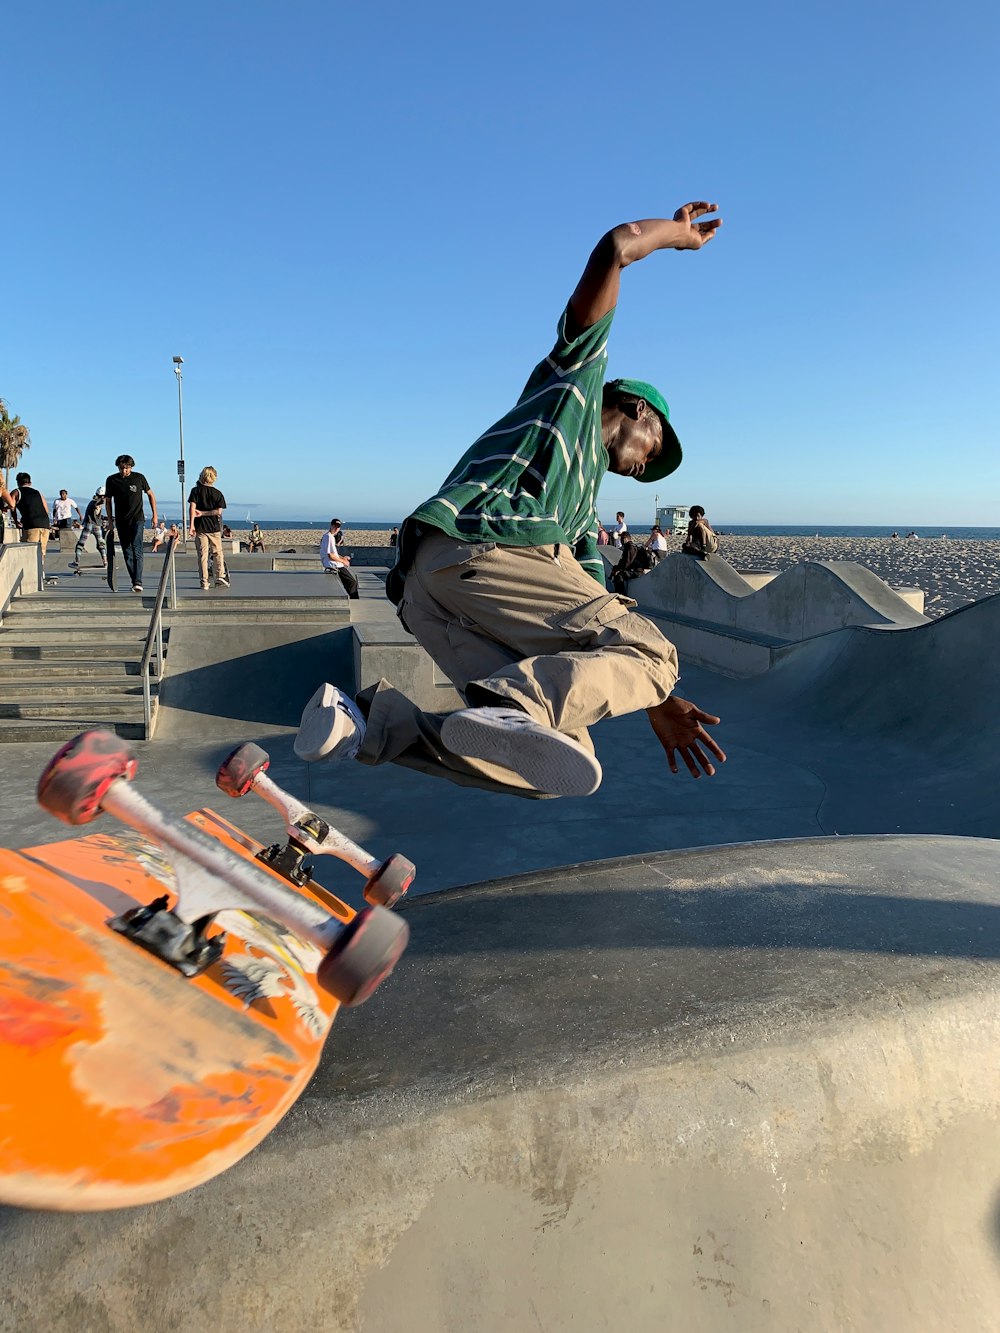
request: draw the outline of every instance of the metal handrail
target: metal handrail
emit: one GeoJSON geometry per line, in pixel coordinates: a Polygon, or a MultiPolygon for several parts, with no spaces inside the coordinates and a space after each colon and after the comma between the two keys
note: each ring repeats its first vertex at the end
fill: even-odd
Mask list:
{"type": "Polygon", "coordinates": [[[167,542],[162,568],[146,637],[140,669],[143,685],[145,729],[147,739],[151,736],[152,715],[150,674],[155,654],[155,673],[158,678],[162,676],[163,656],[162,614],[169,584],[170,594],[168,607],[176,610],[178,603],[174,555],[178,538],[171,536],[167,542]]]}

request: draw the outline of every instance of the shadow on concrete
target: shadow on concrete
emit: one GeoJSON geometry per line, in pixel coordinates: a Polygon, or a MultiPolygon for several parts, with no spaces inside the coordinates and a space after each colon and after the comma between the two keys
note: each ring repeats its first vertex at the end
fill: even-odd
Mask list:
{"type": "MultiPolygon", "coordinates": [[[[352,639],[350,625],[265,647],[256,646],[266,638],[266,627],[247,625],[239,627],[239,642],[234,642],[232,629],[221,660],[189,668],[184,667],[182,654],[173,650],[178,631],[173,631],[168,667],[161,689],[156,741],[192,734],[207,740],[214,735],[231,735],[231,721],[251,722],[258,731],[273,727],[297,727],[304,703],[323,680],[350,680],[353,672],[352,639]]],[[[198,634],[212,633],[208,627],[198,627],[198,634]]]]}
{"type": "MultiPolygon", "coordinates": [[[[437,908],[433,921],[421,916],[419,930],[414,922],[408,958],[516,950],[518,954],[634,949],[649,950],[805,950],[985,960],[1000,960],[1000,905],[978,902],[904,898],[887,894],[804,889],[800,880],[729,892],[723,888],[673,891],[667,886],[632,890],[616,895],[611,912],[606,888],[560,890],[555,898],[542,892],[512,890],[494,895],[486,884],[480,897],[475,888],[424,895],[413,908],[437,908]],[[544,911],[553,921],[553,931],[524,928],[544,911]]],[[[559,876],[572,881],[574,870],[568,866],[559,876]]]]}

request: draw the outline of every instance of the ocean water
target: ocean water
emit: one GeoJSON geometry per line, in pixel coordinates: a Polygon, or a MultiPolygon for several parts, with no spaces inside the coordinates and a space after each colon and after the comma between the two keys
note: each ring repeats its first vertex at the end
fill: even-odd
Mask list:
{"type": "MultiPolygon", "coordinates": [[[[902,539],[913,530],[919,538],[1000,541],[1000,527],[951,527],[947,525],[924,526],[896,525],[871,526],[859,525],[743,525],[711,520],[719,534],[738,536],[818,537],[841,538],[890,538],[894,530],[902,539]]],[[[290,530],[322,533],[329,527],[329,520],[273,519],[257,518],[262,530],[290,530]]],[[[343,518],[345,530],[387,530],[402,523],[402,517],[380,518],[352,518],[345,514],[343,518]]],[[[232,528],[241,530],[249,527],[251,523],[231,512],[227,516],[227,521],[232,528]]],[[[645,532],[652,524],[632,517],[628,520],[634,532],[645,532]]],[[[164,517],[167,523],[172,522],[169,507],[164,517]]],[[[612,520],[605,525],[610,528],[614,526],[612,520]]]]}

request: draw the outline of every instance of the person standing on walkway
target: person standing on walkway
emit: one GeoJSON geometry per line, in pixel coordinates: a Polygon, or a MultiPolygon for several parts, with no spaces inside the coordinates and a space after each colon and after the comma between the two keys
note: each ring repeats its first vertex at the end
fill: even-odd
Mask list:
{"type": "Polygon", "coordinates": [[[623,539],[628,533],[628,528],[623,510],[616,513],[616,521],[613,533],[613,545],[621,548],[623,545],[623,539]]]}
{"type": "Polygon", "coordinates": [[[230,580],[224,557],[222,543],[222,515],[226,507],[225,496],[214,486],[218,475],[215,467],[207,466],[200,473],[197,484],[191,489],[188,499],[190,535],[195,539],[199,570],[201,590],[208,590],[210,586],[210,556],[214,568],[215,586],[229,588],[230,580]]]}
{"type": "Polygon", "coordinates": [[[113,521],[128,574],[132,581],[132,592],[142,593],[144,516],[143,496],[148,494],[151,510],[151,523],[154,528],[157,524],[156,498],[144,475],[135,471],[134,458],[124,453],[116,459],[117,472],[109,476],[105,483],[105,506],[109,527],[113,521]]]}
{"type": "Polygon", "coordinates": [[[73,569],[79,568],[81,558],[84,552],[87,536],[93,533],[102,567],[106,567],[106,549],[104,540],[102,516],[104,508],[105,486],[100,486],[84,512],[83,525],[74,552],[74,558],[69,567],[73,569]]]}
{"type": "Polygon", "coordinates": [[[320,685],[304,709],[294,749],[306,761],[353,758],[370,765],[393,762],[461,784],[524,796],[590,794],[603,776],[587,728],[601,719],[643,710],[672,770],[678,772],[678,754],[693,777],[712,776],[725,755],[704,727],[720,720],[673,693],[678,678],[677,651],[652,622],[633,611],[633,600],[607,591],[597,540],[597,491],[607,471],[649,483],[671,474],[682,459],[664,396],[644,380],[605,380],[606,348],[624,268],[660,249],[699,250],[716,235],[715,205],[694,201],[667,218],[625,222],[599,240],[559,322],[555,346],[533,371],[517,404],[470,447],[443,483],[401,526],[398,561],[385,586],[403,624],[462,693],[469,707],[447,714],[426,713],[384,680],[361,691],[354,701],[330,683],[320,685]]]}
{"type": "Polygon", "coordinates": [[[83,516],[75,501],[69,497],[67,489],[60,489],[59,498],[54,502],[52,513],[53,520],[60,533],[64,530],[72,527],[72,513],[74,509],[82,522],[83,516]]]}
{"type": "Polygon", "coordinates": [[[337,575],[350,600],[359,600],[359,587],[357,578],[350,568],[350,557],[343,553],[340,548],[343,538],[341,519],[333,518],[328,531],[323,535],[320,545],[320,557],[324,570],[337,575]]]}
{"type": "Polygon", "coordinates": [[[44,578],[45,556],[50,533],[49,508],[44,495],[31,485],[30,473],[21,472],[16,475],[17,487],[11,492],[0,486],[0,497],[18,516],[20,523],[20,542],[25,543],[37,543],[41,546],[42,570],[44,578]]]}

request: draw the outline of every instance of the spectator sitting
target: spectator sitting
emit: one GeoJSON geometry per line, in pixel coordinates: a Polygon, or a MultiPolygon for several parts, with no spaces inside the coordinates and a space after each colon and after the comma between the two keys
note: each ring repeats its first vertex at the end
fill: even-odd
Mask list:
{"type": "Polygon", "coordinates": [[[609,544],[609,537],[606,529],[599,521],[598,523],[596,542],[598,546],[605,546],[609,544]]]}
{"type": "Polygon", "coordinates": [[[650,553],[651,561],[653,567],[664,558],[668,550],[667,540],[658,524],[653,526],[650,536],[645,545],[645,549],[650,553]]]}
{"type": "Polygon", "coordinates": [[[611,572],[612,590],[621,595],[627,595],[627,586],[629,581],[646,573],[652,568],[651,554],[646,548],[637,546],[626,530],[621,539],[621,558],[611,572]]]}
{"type": "Polygon", "coordinates": [[[254,522],[251,529],[249,539],[249,545],[250,553],[257,551],[263,552],[265,549],[263,535],[258,523],[254,522]]]}
{"type": "Polygon", "coordinates": [[[231,528],[227,525],[223,525],[221,534],[223,539],[232,539],[232,533],[231,528]]]}
{"type": "Polygon", "coordinates": [[[689,511],[689,522],[686,536],[682,548],[683,552],[703,560],[720,549],[718,537],[706,520],[704,508],[694,504],[689,511]]]}
{"type": "Polygon", "coordinates": [[[167,534],[167,529],[165,525],[162,521],[153,527],[153,536],[151,548],[151,553],[159,550],[162,544],[166,540],[167,534]]]}
{"type": "Polygon", "coordinates": [[[320,545],[320,557],[325,572],[337,575],[349,598],[353,600],[359,599],[358,580],[350,569],[350,557],[341,553],[339,546],[342,534],[342,526],[339,519],[332,519],[328,533],[323,535],[320,545]]]}

